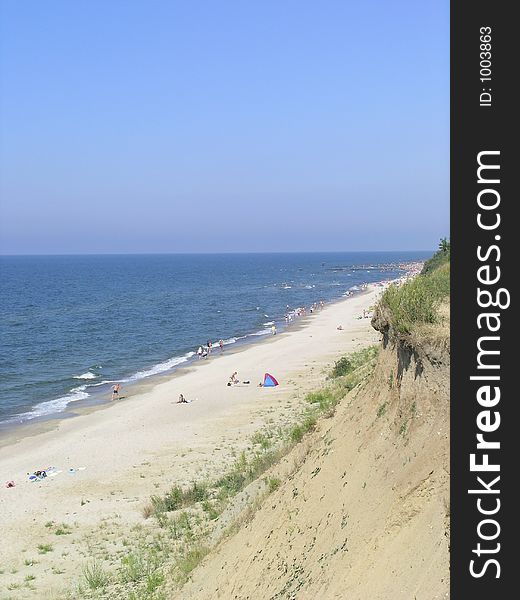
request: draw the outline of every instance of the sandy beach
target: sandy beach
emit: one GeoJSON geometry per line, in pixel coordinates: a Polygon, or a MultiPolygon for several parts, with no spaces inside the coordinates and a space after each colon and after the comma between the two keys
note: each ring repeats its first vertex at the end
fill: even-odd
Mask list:
{"type": "Polygon", "coordinates": [[[305,393],[323,382],[331,364],[342,355],[376,341],[378,337],[371,327],[369,318],[362,318],[363,310],[373,306],[381,290],[380,286],[372,286],[364,293],[332,304],[315,314],[304,318],[294,328],[258,343],[233,352],[216,350],[211,360],[203,360],[135,396],[60,422],[53,429],[26,437],[0,448],[0,472],[3,481],[14,480],[15,488],[2,487],[0,493],[0,523],[3,533],[0,553],[1,587],[24,580],[28,573],[36,575],[33,589],[18,589],[13,597],[37,597],[77,579],[78,565],[85,561],[95,528],[110,519],[123,528],[143,521],[141,510],[150,495],[164,492],[175,483],[187,483],[209,474],[222,472],[240,450],[246,447],[252,434],[268,424],[287,425],[301,412],[305,393]],[[57,474],[42,481],[29,482],[27,474],[50,466],[56,467],[57,474]],[[265,372],[272,373],[281,384],[275,388],[257,387],[265,372]],[[227,387],[227,380],[235,370],[239,380],[251,383],[227,387]],[[56,534],[56,524],[65,524],[66,535],[56,534]],[[179,393],[192,402],[188,404],[177,404],[179,393]],[[41,551],[47,544],[52,550],[41,551]]]}

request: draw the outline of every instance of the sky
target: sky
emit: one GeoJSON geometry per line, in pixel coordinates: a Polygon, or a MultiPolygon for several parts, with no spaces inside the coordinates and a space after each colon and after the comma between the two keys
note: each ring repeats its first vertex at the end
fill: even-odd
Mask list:
{"type": "Polygon", "coordinates": [[[449,2],[445,0],[404,1],[294,0],[149,0],[66,0],[14,2],[0,0],[0,254],[414,250],[434,250],[439,239],[449,234],[449,2]]]}

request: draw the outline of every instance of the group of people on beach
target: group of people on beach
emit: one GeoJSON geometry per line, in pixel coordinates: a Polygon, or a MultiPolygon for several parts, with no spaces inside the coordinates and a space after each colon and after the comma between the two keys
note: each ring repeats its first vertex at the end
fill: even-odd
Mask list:
{"type": "MultiPolygon", "coordinates": [[[[209,339],[204,346],[202,345],[199,346],[196,353],[199,359],[203,358],[207,358],[211,353],[213,349],[213,342],[209,339]]],[[[224,349],[224,342],[221,338],[218,343],[221,353],[224,349]]]]}
{"type": "MultiPolygon", "coordinates": [[[[307,308],[304,306],[292,309],[288,304],[286,307],[285,320],[286,324],[290,324],[294,320],[307,315],[307,308]]],[[[196,352],[198,359],[207,358],[212,352],[215,344],[209,339],[205,345],[200,344],[196,352]]],[[[313,314],[319,310],[323,309],[325,304],[323,299],[312,304],[309,308],[309,313],[313,314]]],[[[111,399],[115,400],[120,398],[121,385],[117,383],[111,387],[111,399]]],[[[239,383],[236,372],[229,378],[228,386],[239,383]]],[[[277,326],[273,322],[270,329],[272,335],[277,335],[277,326]]],[[[218,347],[223,353],[225,344],[223,339],[218,340],[218,347]]],[[[177,403],[186,403],[190,402],[181,394],[177,403]]],[[[347,295],[351,295],[353,292],[347,292],[347,295]]],[[[250,383],[248,380],[241,383],[250,383]]]]}
{"type": "MultiPolygon", "coordinates": [[[[298,307],[294,309],[290,309],[289,305],[287,305],[286,309],[285,318],[286,325],[290,323],[298,317],[302,317],[307,315],[307,308],[303,306],[304,307],[298,307]]],[[[320,300],[319,302],[315,302],[311,305],[309,309],[309,313],[312,314],[324,308],[324,301],[320,300]]]]}
{"type": "MultiPolygon", "coordinates": [[[[288,304],[286,307],[285,320],[286,324],[290,324],[293,320],[307,315],[307,308],[304,306],[292,309],[288,304]]],[[[406,275],[400,279],[404,280],[417,274],[422,269],[422,263],[417,262],[415,263],[409,263],[399,264],[399,268],[406,270],[406,275]]],[[[205,345],[200,345],[196,352],[199,359],[206,358],[212,353],[214,345],[212,341],[208,340],[205,345]]],[[[319,310],[323,309],[325,304],[323,299],[312,304],[309,308],[309,313],[313,314],[319,310]]],[[[111,389],[111,399],[115,400],[120,398],[121,384],[115,383],[111,389]]],[[[230,377],[227,385],[230,386],[240,383],[236,371],[230,377]]],[[[358,318],[368,318],[372,316],[370,310],[363,309],[363,316],[358,318]]],[[[222,338],[217,342],[221,352],[224,352],[224,340],[222,338]]],[[[190,403],[181,393],[177,403],[190,403]]],[[[273,322],[270,329],[273,336],[277,334],[277,330],[276,326],[273,322]]],[[[362,283],[359,287],[360,290],[365,290],[369,287],[367,283],[362,283]]],[[[375,285],[387,286],[389,281],[382,281],[375,285]]],[[[354,294],[353,290],[349,290],[344,295],[348,297],[354,294]]],[[[337,330],[343,330],[343,325],[338,325],[337,330]]],[[[249,384],[249,381],[243,381],[244,384],[249,384]]],[[[259,386],[264,385],[260,382],[259,386]]]]}

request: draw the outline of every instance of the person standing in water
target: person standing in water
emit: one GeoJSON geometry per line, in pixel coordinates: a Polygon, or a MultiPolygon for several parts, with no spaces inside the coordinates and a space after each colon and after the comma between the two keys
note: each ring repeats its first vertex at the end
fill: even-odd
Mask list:
{"type": "Polygon", "coordinates": [[[119,393],[121,389],[121,385],[118,383],[117,383],[112,386],[112,395],[111,400],[115,400],[115,399],[119,398],[119,393]]]}
{"type": "Polygon", "coordinates": [[[271,327],[271,329],[272,335],[276,335],[277,331],[276,326],[273,324],[271,327]]]}
{"type": "Polygon", "coordinates": [[[223,351],[224,349],[224,342],[221,338],[219,341],[220,350],[223,351]]]}

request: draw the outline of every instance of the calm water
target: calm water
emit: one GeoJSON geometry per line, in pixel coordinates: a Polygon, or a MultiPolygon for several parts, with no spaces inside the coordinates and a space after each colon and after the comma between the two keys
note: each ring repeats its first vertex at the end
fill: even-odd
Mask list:
{"type": "Polygon", "coordinates": [[[398,262],[426,259],[430,253],[316,253],[311,254],[176,255],[0,257],[0,338],[2,350],[0,368],[0,424],[13,423],[56,414],[102,392],[106,396],[112,381],[134,381],[168,371],[189,360],[198,345],[223,338],[229,344],[262,338],[272,321],[281,321],[288,307],[307,306],[321,299],[329,302],[362,283],[394,278],[402,274],[398,262]]]}

